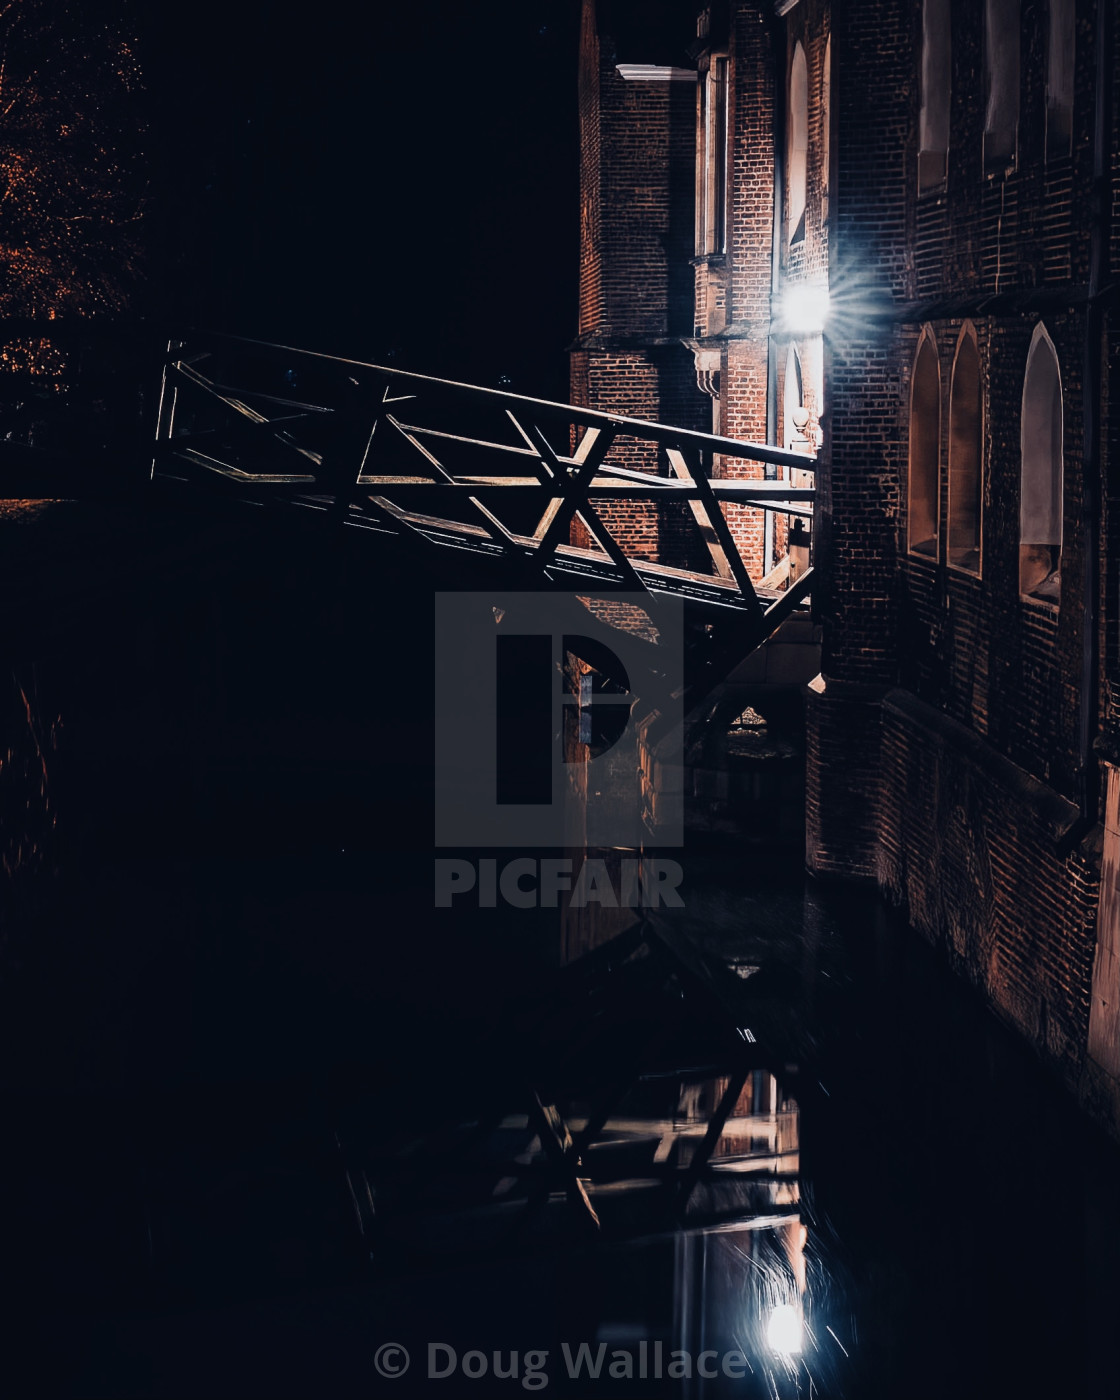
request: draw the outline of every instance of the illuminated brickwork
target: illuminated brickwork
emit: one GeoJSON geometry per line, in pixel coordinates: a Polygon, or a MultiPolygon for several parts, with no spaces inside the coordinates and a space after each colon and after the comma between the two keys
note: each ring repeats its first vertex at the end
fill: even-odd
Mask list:
{"type": "MultiPolygon", "coordinates": [[[[686,341],[705,387],[718,389],[717,424],[728,435],[819,449],[813,609],[824,630],[823,669],[808,698],[807,862],[817,874],[877,882],[1114,1129],[1120,1125],[1120,1075],[1088,1054],[1091,1004],[1096,1045],[1120,1043],[1105,1021],[1120,1016],[1120,958],[1095,957],[1104,760],[1120,765],[1119,503],[1107,466],[1117,453],[1117,333],[1103,298],[1120,265],[1120,65],[1114,16],[1103,0],[927,0],[834,7],[825,1],[680,3],[681,23],[695,39],[662,50],[655,61],[697,68],[691,162],[696,236],[671,245],[692,276],[686,341]],[[1057,367],[1047,451],[1054,483],[1043,534],[1027,534],[1023,429],[1028,360],[1041,335],[1057,367]],[[920,336],[929,344],[940,384],[925,422],[934,474],[912,533],[909,502],[911,382],[920,336]],[[827,284],[830,303],[823,338],[792,315],[827,284]],[[726,171],[718,166],[721,125],[705,115],[726,91],[726,171]],[[1049,561],[1025,584],[1023,557],[1049,561]],[[711,212],[723,191],[725,224],[711,212]]],[[[585,83],[584,317],[572,381],[597,404],[625,391],[658,416],[671,416],[648,347],[592,346],[595,328],[637,333],[610,299],[644,262],[653,286],[679,288],[660,260],[669,243],[633,259],[612,251],[606,210],[623,195],[598,173],[599,205],[587,201],[587,162],[630,147],[600,124],[591,143],[585,83]]],[[[782,557],[782,522],[768,540],[758,517],[741,511],[734,526],[753,567],[782,557]]],[[[682,80],[626,97],[655,143],[682,80]]],[[[658,168],[686,179],[684,103],[679,144],[658,168]]],[[[650,294],[626,302],[631,319],[651,312],[650,294]]],[[[662,333],[680,325],[666,301],[662,333]]],[[[1117,931],[1102,933],[1101,949],[1120,945],[1117,931]]]]}

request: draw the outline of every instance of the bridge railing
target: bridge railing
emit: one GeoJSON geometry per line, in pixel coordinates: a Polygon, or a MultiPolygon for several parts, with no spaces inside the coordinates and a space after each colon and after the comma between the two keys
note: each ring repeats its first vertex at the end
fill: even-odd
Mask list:
{"type": "Polygon", "coordinates": [[[740,520],[746,512],[763,511],[794,519],[812,516],[814,489],[767,477],[766,467],[811,473],[814,459],[768,446],[292,348],[224,336],[194,335],[170,343],[164,368],[152,475],[190,479],[257,500],[286,501],[356,527],[406,536],[425,549],[450,547],[500,557],[534,587],[593,581],[597,585],[675,594],[751,614],[767,633],[810,591],[812,568],[781,590],[759,588],[744,558],[740,520]]]}

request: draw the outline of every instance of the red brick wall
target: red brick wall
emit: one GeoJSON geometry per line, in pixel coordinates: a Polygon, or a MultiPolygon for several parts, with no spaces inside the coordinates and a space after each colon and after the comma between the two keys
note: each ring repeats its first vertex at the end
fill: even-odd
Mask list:
{"type": "MultiPolygon", "coordinates": [[[[1023,0],[1018,158],[1013,170],[985,171],[983,163],[983,5],[953,4],[953,90],[948,177],[944,188],[919,197],[917,187],[919,8],[877,4],[837,10],[833,41],[833,99],[837,114],[832,293],[851,291],[851,318],[833,334],[825,376],[830,408],[817,543],[828,581],[817,600],[825,630],[824,681],[810,700],[809,862],[821,872],[875,875],[883,889],[1075,1087],[1083,1082],[1098,888],[1098,807],[1082,815],[1081,672],[1085,640],[1083,582],[1085,357],[1096,0],[1080,4],[1073,153],[1045,160],[1045,4],[1023,0]],[[1019,597],[1020,422],[1023,381],[1032,333],[1041,318],[1058,352],[1064,397],[1065,495],[1061,604],[1057,610],[1019,597]],[[977,578],[945,565],[949,391],[957,337],[967,317],[977,332],[983,383],[982,574],[977,578]],[[914,352],[924,323],[936,334],[942,380],[941,559],[906,555],[908,397],[914,352]]],[[[1120,493],[1107,489],[1101,533],[1103,715],[1114,723],[1120,608],[1114,561],[1120,540],[1120,493]]],[[[1120,448],[1105,386],[1105,448],[1110,457],[1120,448]]],[[[1113,165],[1119,79],[1112,53],[1113,165]]],[[[1112,374],[1120,344],[1110,330],[1112,374]]]]}
{"type": "MultiPolygon", "coordinates": [[[[1084,319],[1067,313],[1046,317],[1062,369],[1065,441],[1065,521],[1060,609],[1019,598],[1020,405],[1034,317],[991,319],[977,323],[985,388],[984,412],[987,473],[983,525],[983,576],[979,579],[906,553],[906,499],[901,492],[896,530],[901,568],[899,603],[903,623],[899,638],[900,675],[907,687],[986,737],[1018,765],[1072,799],[1078,794],[1078,680],[1082,645],[1080,502],[1081,496],[1081,365],[1084,340],[1084,319]]],[[[934,322],[942,374],[942,442],[947,442],[950,375],[961,319],[934,322]]],[[[903,386],[900,432],[905,436],[905,404],[909,389],[908,373],[903,386]]],[[[942,472],[941,521],[948,513],[947,482],[942,472]]],[[[917,337],[910,326],[905,351],[912,356],[917,337]]]]}
{"type": "MultiPolygon", "coordinates": [[[[695,90],[694,83],[625,81],[615,67],[629,59],[610,34],[602,32],[592,0],[584,4],[580,67],[581,177],[581,266],[580,333],[572,354],[571,401],[633,417],[711,430],[711,402],[697,387],[691,355],[679,338],[691,331],[691,267],[694,210],[695,90]]],[[[706,555],[688,512],[638,503],[603,507],[603,521],[629,554],[673,564],[703,566],[706,555]]],[[[654,445],[621,436],[608,457],[612,463],[652,472],[666,469],[654,445]]],[[[586,533],[576,524],[572,542],[587,544],[586,533]]],[[[669,54],[665,63],[679,62],[680,55],[669,54]]]]}
{"type": "MultiPolygon", "coordinates": [[[[874,880],[1073,1084],[1083,1079],[1097,892],[1096,807],[1080,810],[1087,783],[1081,734],[1081,675],[1087,637],[1101,649],[1100,679],[1091,695],[1120,754],[1120,490],[1106,464],[1120,454],[1120,415],[1108,415],[1120,372],[1120,331],[1105,321],[1100,625],[1087,635],[1083,527],[1092,484],[1084,476],[1087,314],[1083,292],[1090,273],[1095,39],[1099,0],[1078,0],[1076,93],[1071,152],[1046,152],[1046,0],[1022,0],[1018,153],[1008,169],[984,169],[984,6],[953,0],[951,138],[944,187],[918,195],[920,6],[875,0],[856,6],[801,0],[779,21],[770,3],[733,0],[713,10],[712,51],[730,54],[729,251],[690,264],[691,213],[674,204],[672,169],[684,171],[695,120],[672,90],[621,84],[606,36],[583,59],[598,88],[580,107],[597,143],[594,161],[585,150],[585,242],[580,354],[573,359],[573,391],[594,403],[678,422],[705,421],[707,404],[691,391],[689,358],[666,343],[690,332],[720,352],[721,428],[731,437],[780,440],[786,342],[771,318],[775,119],[784,116],[789,59],[800,41],[807,59],[810,117],[805,241],[780,248],[782,286],[828,276],[832,309],[823,362],[823,397],[811,371],[813,345],[800,340],[807,409],[821,416],[814,607],[824,628],[822,675],[808,699],[807,849],[810,867],[822,874],[874,880]],[[1061,604],[1057,609],[1019,598],[1020,414],[1027,350],[1041,318],[1058,352],[1064,397],[1065,495],[1061,604]],[[949,388],[958,336],[966,319],[975,327],[982,372],[982,575],[946,566],[949,388]],[[924,325],[934,330],[942,375],[941,556],[937,561],[907,555],[908,400],[914,351],[924,325]],[[822,82],[830,32],[832,134],[827,218],[824,206],[822,82]],[[691,279],[691,294],[674,278],[674,258],[691,279]],[[777,390],[778,422],[767,411],[767,390],[777,390]]],[[[1114,41],[1111,63],[1112,273],[1120,269],[1120,61],[1114,41]]],[[[638,548],[664,552],[671,535],[649,512],[620,522],[638,548]]],[[[742,510],[733,523],[753,568],[762,561],[762,518],[742,510]]],[[[620,444],[634,463],[655,470],[654,455],[620,444]]]]}
{"type": "Polygon", "coordinates": [[[600,50],[593,0],[585,0],[581,17],[578,94],[580,142],[580,266],[578,331],[580,335],[598,329],[605,321],[605,304],[602,280],[602,175],[601,171],[599,85],[600,50]]]}
{"type": "Polygon", "coordinates": [[[825,633],[821,669],[826,683],[807,708],[809,739],[807,857],[811,870],[868,877],[876,869],[879,744],[877,698],[897,677],[896,520],[903,447],[899,429],[902,386],[899,330],[874,313],[902,293],[906,265],[907,153],[913,83],[908,14],[889,4],[851,7],[832,19],[832,80],[834,188],[830,193],[830,217],[835,238],[830,274],[831,322],[823,363],[827,411],[823,425],[825,440],[818,459],[814,554],[822,576],[812,601],[825,633]]]}
{"type": "Polygon", "coordinates": [[[916,700],[909,692],[894,691],[882,706],[882,815],[879,881],[886,892],[907,908],[911,922],[944,948],[957,969],[985,993],[997,1010],[1042,1050],[1075,1090],[1082,1070],[1087,1036],[1098,882],[1092,847],[1063,848],[1078,819],[1078,808],[1007,761],[972,731],[916,700]]]}

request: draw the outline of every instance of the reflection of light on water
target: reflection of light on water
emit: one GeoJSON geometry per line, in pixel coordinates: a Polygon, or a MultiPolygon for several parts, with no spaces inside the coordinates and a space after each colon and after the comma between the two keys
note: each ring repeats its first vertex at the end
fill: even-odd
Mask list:
{"type": "Polygon", "coordinates": [[[60,503],[56,498],[26,499],[0,499],[0,522],[17,522],[33,520],[46,513],[50,507],[60,503]]]}
{"type": "Polygon", "coordinates": [[[803,1332],[801,1316],[798,1309],[790,1304],[779,1304],[771,1309],[766,1328],[767,1345],[772,1351],[781,1356],[793,1356],[801,1353],[803,1344],[803,1332]]]}
{"type": "Polygon", "coordinates": [[[41,712],[33,676],[25,687],[14,671],[11,680],[17,707],[10,717],[13,723],[12,740],[0,757],[0,817],[4,838],[0,843],[0,868],[9,879],[33,874],[50,858],[57,821],[51,798],[48,758],[57,751],[62,723],[61,716],[50,719],[41,712]],[[14,718],[22,710],[22,724],[14,718]]]}

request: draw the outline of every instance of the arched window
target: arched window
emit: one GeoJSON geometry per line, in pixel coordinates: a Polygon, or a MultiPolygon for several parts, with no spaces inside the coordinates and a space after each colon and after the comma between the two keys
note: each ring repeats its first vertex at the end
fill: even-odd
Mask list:
{"type": "Polygon", "coordinates": [[[948,559],[950,564],[974,573],[980,573],[982,493],[982,397],[979,353],[974,329],[966,322],[958,343],[951,379],[949,425],[949,526],[948,559]]]}
{"type": "Polygon", "coordinates": [[[788,350],[785,369],[783,403],[784,431],[784,445],[787,450],[791,450],[797,442],[805,440],[802,431],[805,421],[799,421],[803,406],[804,394],[801,364],[796,349],[791,345],[788,350]]]}
{"type": "Polygon", "coordinates": [[[938,554],[941,388],[937,348],[932,332],[927,328],[922,333],[914,362],[911,384],[909,427],[908,544],[910,552],[936,559],[938,554]]]}
{"type": "Polygon", "coordinates": [[[920,84],[919,149],[919,189],[924,190],[937,187],[945,180],[949,142],[949,118],[951,75],[951,36],[949,0],[923,0],[920,84]]]}
{"type": "Polygon", "coordinates": [[[829,211],[829,199],[831,180],[830,160],[831,114],[831,35],[826,44],[822,76],[821,113],[821,221],[827,220],[829,211]]]}
{"type": "Polygon", "coordinates": [[[987,97],[984,139],[984,158],[986,166],[1006,166],[1015,162],[1020,92],[1020,0],[985,0],[985,46],[987,85],[987,97]]]}
{"type": "Polygon", "coordinates": [[[729,87],[728,82],[728,59],[726,55],[714,54],[710,57],[707,73],[701,77],[698,88],[697,199],[696,250],[698,255],[724,252],[726,247],[728,134],[729,87]]]}
{"type": "Polygon", "coordinates": [[[789,91],[789,179],[789,240],[791,245],[804,239],[807,186],[808,110],[808,82],[806,58],[803,46],[799,42],[795,47],[791,65],[789,91]]]}
{"type": "Polygon", "coordinates": [[[1020,593],[1056,603],[1059,599],[1063,513],[1063,403],[1059,365],[1054,346],[1041,323],[1036,328],[1029,351],[1023,389],[1021,420],[1021,464],[1020,593]]]}
{"type": "Polygon", "coordinates": [[[1047,69],[1047,158],[1070,154],[1071,149],[1075,48],[1075,15],[1074,0],[1050,0],[1047,69]]]}

